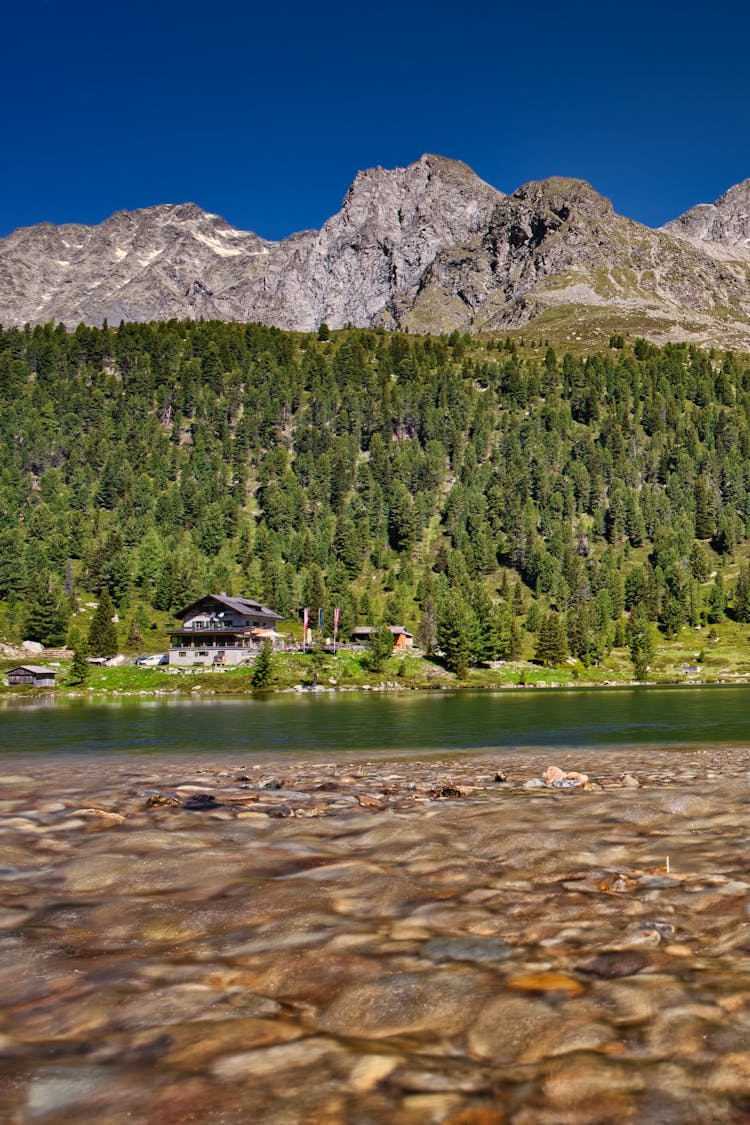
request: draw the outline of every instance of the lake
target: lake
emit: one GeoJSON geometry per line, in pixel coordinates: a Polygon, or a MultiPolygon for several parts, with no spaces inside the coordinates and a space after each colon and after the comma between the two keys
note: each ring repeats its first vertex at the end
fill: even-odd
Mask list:
{"type": "Polygon", "coordinates": [[[86,755],[119,753],[143,755],[154,753],[289,753],[382,754],[534,749],[547,747],[616,749],[626,746],[664,746],[747,743],[750,733],[750,686],[710,687],[687,688],[537,689],[497,692],[422,692],[285,694],[243,699],[157,699],[102,702],[10,701],[0,710],[0,753],[7,754],[44,753],[86,755]]]}

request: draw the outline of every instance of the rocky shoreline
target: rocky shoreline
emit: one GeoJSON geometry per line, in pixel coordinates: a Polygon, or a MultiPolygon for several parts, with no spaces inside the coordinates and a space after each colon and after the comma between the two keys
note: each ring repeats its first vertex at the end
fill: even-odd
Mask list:
{"type": "Polygon", "coordinates": [[[472,1125],[623,1122],[744,1122],[750,1112],[750,884],[745,861],[750,748],[716,748],[364,758],[220,755],[87,758],[15,755],[0,766],[0,1117],[13,1125],[106,1122],[302,1125],[472,1125]]]}

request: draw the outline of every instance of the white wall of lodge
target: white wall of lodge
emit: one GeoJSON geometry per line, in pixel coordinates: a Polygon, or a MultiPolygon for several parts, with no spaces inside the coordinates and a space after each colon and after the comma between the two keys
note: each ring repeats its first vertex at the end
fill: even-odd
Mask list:
{"type": "MultiPolygon", "coordinates": [[[[171,647],[168,653],[168,662],[170,666],[184,667],[205,666],[234,666],[247,659],[257,650],[257,645],[248,646],[230,645],[225,646],[201,645],[199,638],[194,645],[185,645],[185,638],[180,638],[180,647],[171,647]]],[[[173,638],[173,646],[177,643],[173,638]]]]}

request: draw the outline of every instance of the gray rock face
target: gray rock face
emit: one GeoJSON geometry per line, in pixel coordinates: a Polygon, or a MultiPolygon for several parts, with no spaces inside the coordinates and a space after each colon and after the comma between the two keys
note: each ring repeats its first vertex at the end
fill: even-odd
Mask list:
{"type": "Polygon", "coordinates": [[[488,331],[526,324],[538,316],[554,317],[558,310],[587,310],[587,319],[610,317],[612,312],[638,326],[638,334],[662,334],[680,339],[683,332],[748,336],[750,293],[747,268],[741,263],[721,263],[694,245],[615,214],[610,203],[583,181],[556,178],[528,184],[498,202],[486,230],[458,255],[453,248],[439,252],[414,306],[418,312],[420,300],[430,301],[434,318],[436,293],[446,302],[445,316],[465,328],[488,331]],[[639,328],[650,323],[658,327],[656,333],[639,328]]]}
{"type": "Polygon", "coordinates": [[[713,204],[699,204],[662,228],[677,237],[687,240],[713,256],[723,260],[741,258],[750,261],[750,179],[732,187],[713,204]]]}
{"type": "Polygon", "coordinates": [[[214,294],[225,286],[225,278],[240,268],[245,275],[260,274],[272,246],[251,233],[234,230],[222,219],[191,204],[159,206],[132,212],[118,212],[98,226],[64,225],[58,228],[48,224],[18,230],[0,242],[0,322],[8,324],[60,321],[70,326],[80,322],[99,325],[105,317],[114,323],[176,317],[221,316],[226,312],[214,294]]]}
{"type": "Polygon", "coordinates": [[[324,224],[322,230],[298,242],[292,254],[280,259],[271,304],[263,313],[284,327],[310,330],[324,321],[331,326],[388,324],[397,326],[401,309],[412,304],[426,270],[443,247],[457,245],[484,228],[501,194],[481,180],[464,164],[428,154],[406,169],[385,170],[378,168],[359,173],[347,194],[340,212],[324,224]]]}
{"type": "Polygon", "coordinates": [[[339,211],[318,231],[302,232],[276,243],[236,229],[192,204],[162,206],[116,214],[96,227],[45,224],[20,230],[0,241],[0,323],[15,324],[60,321],[67,324],[196,317],[260,322],[309,332],[320,324],[401,327],[416,331],[499,331],[531,323],[543,331],[552,325],[573,340],[623,328],[656,339],[704,339],[730,346],[750,346],[750,180],[731,189],[714,205],[697,207],[657,232],[616,214],[608,202],[583,181],[560,178],[531,183],[506,196],[482,181],[465,164],[429,154],[405,169],[363,171],[356,177],[339,211]]]}

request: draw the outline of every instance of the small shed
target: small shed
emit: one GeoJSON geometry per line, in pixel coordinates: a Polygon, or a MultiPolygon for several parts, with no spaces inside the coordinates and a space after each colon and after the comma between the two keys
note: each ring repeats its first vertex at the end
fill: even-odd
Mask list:
{"type": "MultiPolygon", "coordinates": [[[[387,627],[393,635],[394,639],[394,648],[398,650],[413,647],[413,635],[405,629],[404,625],[388,625],[387,627]]],[[[353,644],[366,644],[370,639],[371,634],[375,631],[375,627],[371,626],[358,626],[352,632],[351,637],[353,644]]]]}
{"type": "Polygon", "coordinates": [[[55,679],[56,673],[54,669],[45,666],[27,665],[20,665],[8,671],[7,676],[9,686],[21,685],[42,686],[55,686],[55,679]]]}

